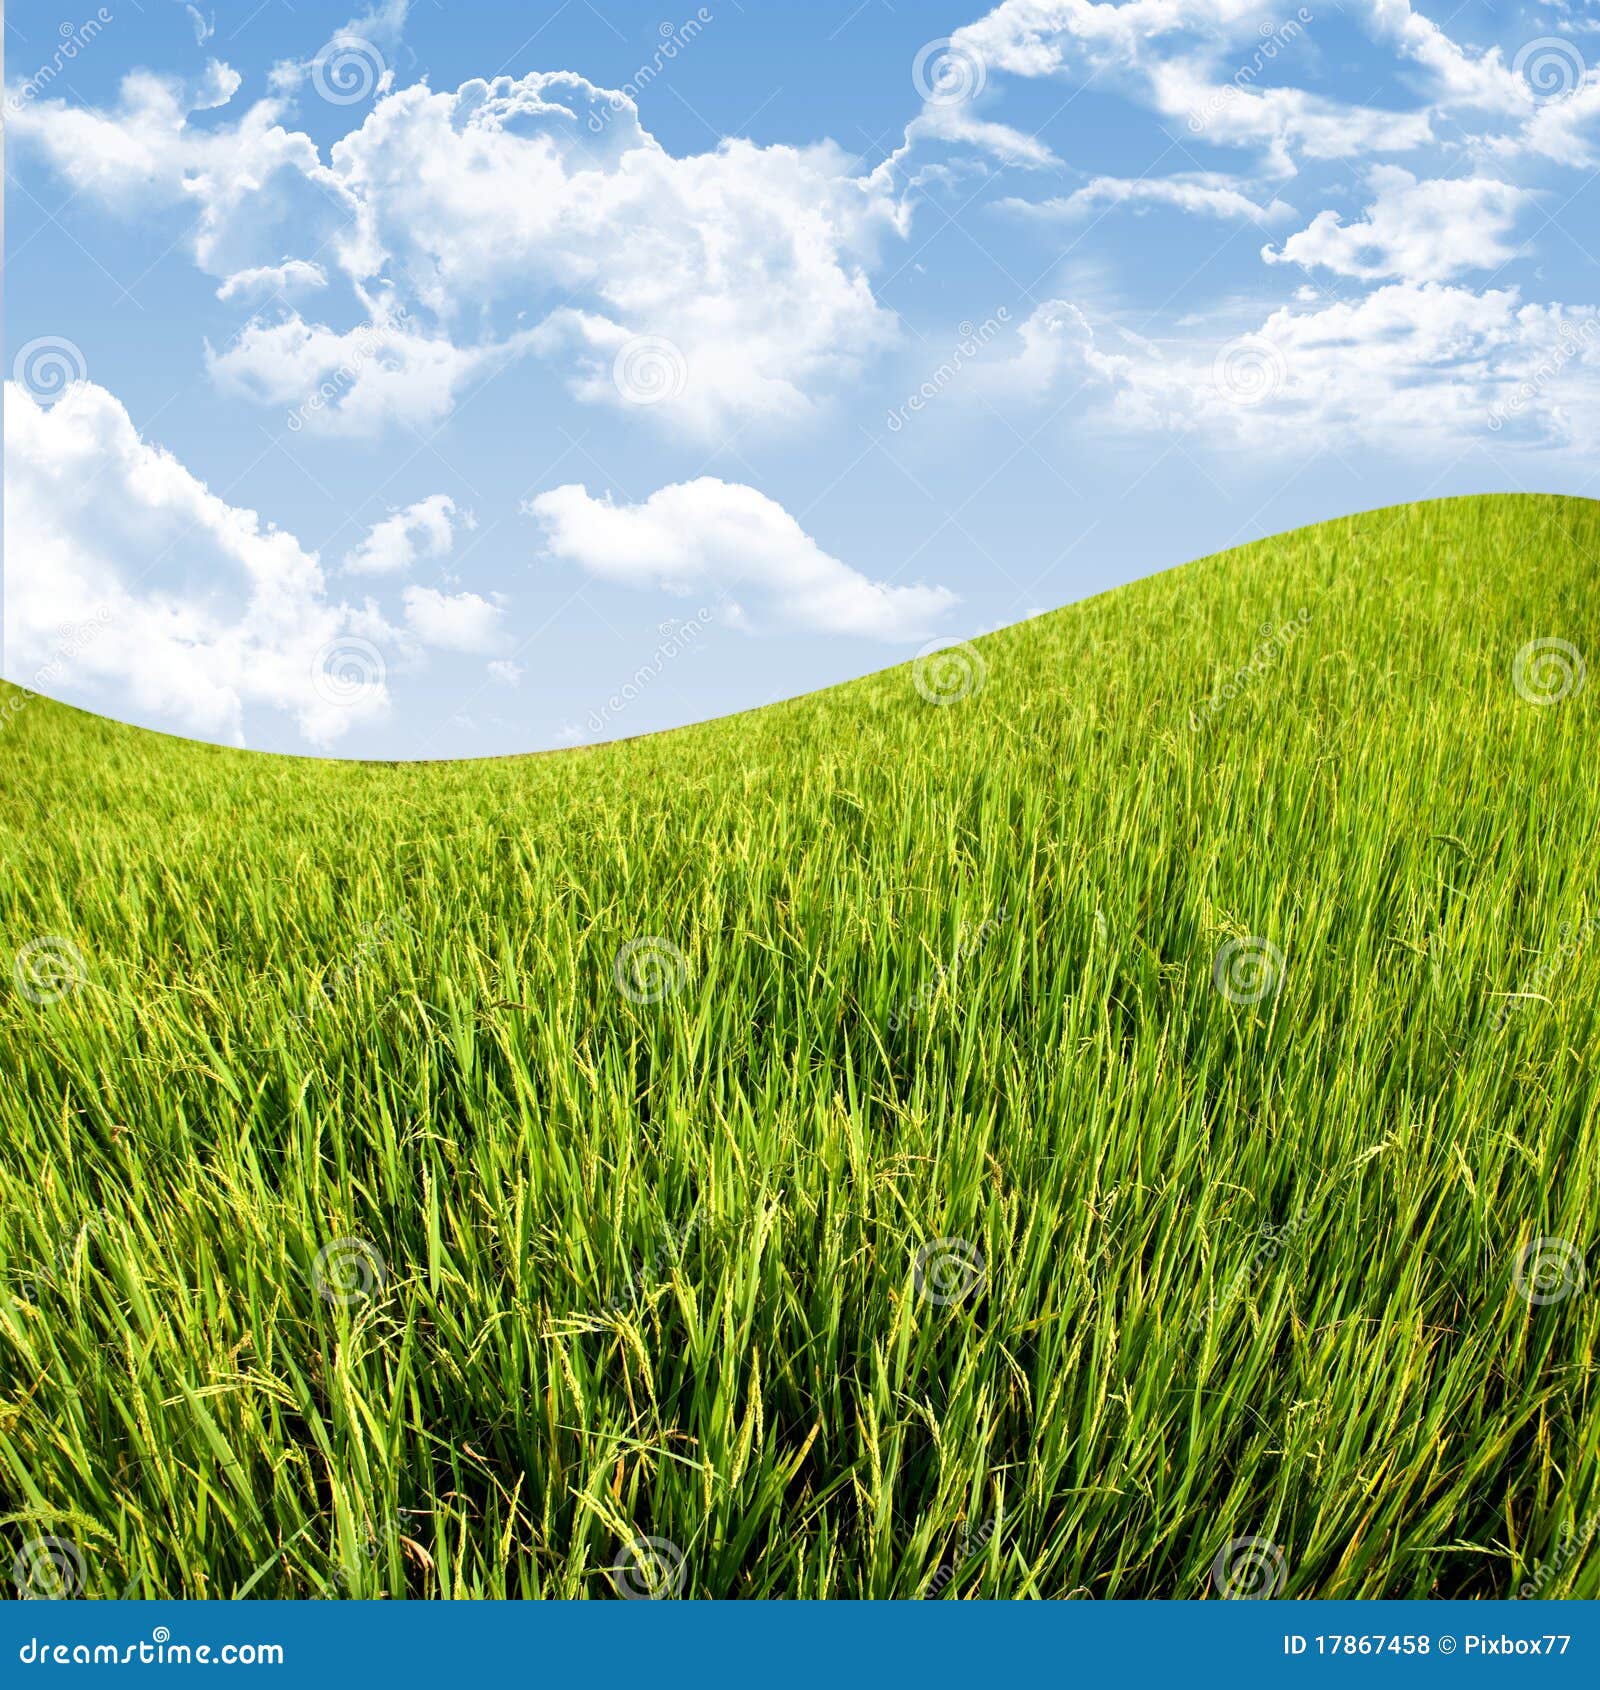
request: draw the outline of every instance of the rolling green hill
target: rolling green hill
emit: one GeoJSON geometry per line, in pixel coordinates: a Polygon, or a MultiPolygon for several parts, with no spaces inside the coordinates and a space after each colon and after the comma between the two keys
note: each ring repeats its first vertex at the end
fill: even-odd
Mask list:
{"type": "Polygon", "coordinates": [[[0,1332],[0,1538],[36,1580],[108,1595],[1313,1596],[1600,1595],[1599,1379],[1600,709],[1581,662],[1600,653],[1600,504],[1532,497],[1452,500],[1341,520],[1197,563],[995,635],[950,656],[694,730],[548,757],[414,767],[321,763],[230,752],[148,734],[12,693],[0,715],[0,1332]]]}

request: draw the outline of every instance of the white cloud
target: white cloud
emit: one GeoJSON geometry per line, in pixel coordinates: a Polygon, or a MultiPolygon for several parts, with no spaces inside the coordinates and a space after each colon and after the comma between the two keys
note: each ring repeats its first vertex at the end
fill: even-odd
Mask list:
{"type": "Polygon", "coordinates": [[[1472,269],[1495,269],[1516,255],[1516,247],[1506,240],[1528,196],[1515,185],[1485,177],[1421,181],[1404,169],[1382,165],[1370,171],[1369,182],[1377,196],[1360,222],[1346,225],[1336,211],[1323,211],[1307,228],[1287,238],[1281,251],[1268,246],[1261,255],[1269,262],[1326,268],[1340,275],[1369,280],[1397,277],[1416,282],[1446,280],[1472,269]]]}
{"type": "Polygon", "coordinates": [[[525,671],[523,665],[511,660],[494,660],[487,665],[487,672],[490,679],[496,683],[512,689],[518,687],[525,671]]]}
{"type": "Polygon", "coordinates": [[[1155,108],[1172,122],[1182,119],[1187,130],[1213,144],[1263,149],[1275,169],[1293,175],[1305,160],[1320,161],[1353,158],[1376,153],[1408,153],[1435,143],[1431,114],[1349,106],[1293,86],[1245,87],[1229,82],[1218,83],[1179,60],[1157,67],[1151,76],[1155,108]]]}
{"type": "MultiPolygon", "coordinates": [[[[1070,381],[1081,384],[1098,381],[1111,388],[1129,386],[1130,360],[1106,354],[1098,347],[1095,332],[1083,311],[1071,301],[1051,300],[1040,305],[1018,328],[1019,349],[1014,359],[994,371],[990,378],[995,387],[1040,400],[1070,381]]],[[[1152,359],[1160,356],[1142,340],[1152,359]]]]}
{"type": "Polygon", "coordinates": [[[419,429],[436,423],[450,412],[460,389],[476,374],[514,358],[529,342],[524,334],[507,344],[460,348],[446,337],[413,327],[402,310],[375,304],[372,321],[343,334],[323,324],[307,324],[297,311],[286,312],[276,324],[255,319],[220,353],[206,346],[207,368],[222,389],[287,410],[290,430],[345,436],[376,435],[392,424],[419,429]]]}
{"type": "MultiPolygon", "coordinates": [[[[1262,55],[1261,75],[1269,66],[1280,71],[1317,17],[1314,5],[1292,11],[1279,0],[1128,0],[1112,6],[1094,0],[1005,0],[985,17],[957,32],[952,44],[981,57],[989,67],[1024,77],[1055,76],[1074,70],[1124,72],[1151,91],[1163,64],[1185,63],[1194,77],[1248,64],[1247,46],[1262,55]],[[1158,41],[1166,50],[1150,51],[1158,41]]],[[[1526,107],[1525,92],[1497,49],[1478,54],[1462,47],[1406,0],[1350,0],[1349,8],[1373,39],[1392,44],[1402,56],[1429,72],[1440,99],[1513,111],[1526,107]]]]}
{"type": "Polygon", "coordinates": [[[1458,44],[1446,31],[1410,4],[1410,0],[1360,0],[1354,10],[1366,20],[1374,41],[1387,43],[1434,78],[1440,103],[1454,111],[1469,108],[1512,114],[1525,111],[1531,103],[1529,87],[1504,60],[1498,47],[1477,53],[1458,44]]]}
{"type": "Polygon", "coordinates": [[[226,302],[236,298],[265,297],[319,289],[327,287],[327,275],[321,264],[297,259],[287,259],[280,264],[247,268],[227,277],[217,291],[218,299],[226,302]]]}
{"type": "Polygon", "coordinates": [[[536,344],[566,360],[578,397],[625,407],[631,398],[612,377],[617,352],[639,336],[670,344],[682,360],[682,375],[663,402],[640,409],[670,426],[712,434],[736,421],[800,416],[893,338],[893,319],[876,304],[865,268],[878,242],[900,228],[888,189],[851,178],[845,156],[830,144],[802,149],[726,140],[713,152],[674,158],[640,127],[633,103],[566,72],[465,83],[452,94],[414,85],[378,102],[359,129],[332,147],[331,162],[343,190],[361,207],[361,239],[348,260],[365,275],[404,275],[421,306],[457,337],[464,321],[511,323],[557,312],[536,344]]]}
{"type": "Polygon", "coordinates": [[[1059,161],[1049,146],[1039,138],[997,121],[979,117],[968,104],[929,104],[905,129],[905,146],[894,157],[897,164],[920,142],[930,141],[954,145],[967,145],[992,154],[1003,163],[1027,168],[1040,169],[1058,165],[1059,161]]]}
{"type": "Polygon", "coordinates": [[[202,44],[215,33],[215,13],[203,14],[197,7],[186,0],[182,0],[186,13],[193,28],[196,44],[202,44]]]}
{"type": "MultiPolygon", "coordinates": [[[[201,85],[135,71],[109,111],[45,100],[25,105],[13,123],[20,143],[39,150],[73,187],[126,217],[172,207],[196,213],[192,252],[229,298],[341,271],[377,330],[390,338],[386,356],[363,368],[356,392],[318,412],[316,426],[348,434],[436,419],[451,407],[466,377],[534,344],[576,395],[711,437],[740,422],[804,418],[897,337],[894,317],[878,305],[867,275],[884,242],[904,232],[906,215],[886,176],[854,178],[847,156],[829,141],[806,148],[725,140],[713,151],[675,158],[642,128],[633,101],[565,72],[469,81],[451,93],[416,84],[376,98],[359,126],[333,145],[326,165],[309,136],[283,128],[286,98],[258,101],[234,123],[194,122],[194,114],[233,98],[239,75],[215,64],[201,85]],[[683,373],[660,403],[645,405],[613,372],[619,352],[641,337],[672,346],[683,373]]],[[[251,326],[211,362],[217,379],[268,402],[293,406],[347,359],[353,333],[291,314],[251,326]]],[[[290,94],[308,67],[289,64],[274,85],[290,94]]],[[[394,28],[404,7],[381,5],[367,19],[394,28]]]]}
{"type": "Polygon", "coordinates": [[[407,628],[425,645],[458,652],[479,653],[494,649],[500,638],[501,608],[474,593],[447,594],[433,588],[411,585],[406,588],[403,597],[404,612],[407,628]]]}
{"type": "Polygon", "coordinates": [[[1136,211],[1161,205],[1192,214],[1267,223],[1295,216],[1294,208],[1276,197],[1263,204],[1248,196],[1233,178],[1208,171],[1163,178],[1131,178],[1097,177],[1069,196],[1036,202],[1013,199],[1002,200],[1002,208],[1037,218],[1068,221],[1086,218],[1101,208],[1132,206],[1136,211]]]}
{"type": "Polygon", "coordinates": [[[275,64],[269,74],[269,85],[277,92],[292,93],[308,78],[321,78],[341,99],[387,92],[395,80],[392,59],[399,50],[411,0],[375,0],[365,11],[356,15],[334,31],[317,55],[308,61],[286,60],[275,64]]]}
{"type": "Polygon", "coordinates": [[[121,404],[107,390],[83,381],[51,407],[41,406],[23,386],[6,384],[6,669],[10,676],[153,725],[243,744],[249,706],[288,712],[311,745],[330,746],[354,725],[381,719],[390,708],[380,650],[357,644],[358,676],[340,666],[337,653],[385,631],[381,616],[328,601],[318,559],[289,534],[214,495],[170,453],[141,439],[121,404]],[[89,625],[94,636],[63,641],[62,628],[89,625]]]}
{"type": "Polygon", "coordinates": [[[311,252],[336,239],[354,213],[308,136],[282,127],[283,103],[268,99],[250,106],[235,123],[194,124],[191,117],[229,104],[241,83],[240,75],[215,59],[194,83],[137,69],[122,80],[118,104],[109,111],[53,99],[24,103],[10,114],[8,128],[19,147],[38,150],[76,192],[119,217],[144,220],[157,211],[174,210],[184,215],[192,254],[201,269],[222,279],[275,263],[296,244],[311,252]]]}
{"type": "MultiPolygon", "coordinates": [[[[1547,54],[1544,63],[1556,90],[1568,85],[1563,79],[1570,79],[1570,91],[1556,94],[1539,105],[1515,136],[1492,139],[1485,149],[1498,156],[1538,156],[1569,168],[1591,170],[1600,166],[1600,62],[1580,70],[1584,62],[1574,47],[1570,59],[1557,52],[1547,54]]],[[[1533,66],[1530,74],[1540,75],[1539,67],[1533,66]]]]}
{"type": "Polygon", "coordinates": [[[471,530],[477,526],[472,512],[461,510],[449,496],[435,493],[379,521],[344,559],[344,566],[350,573],[376,575],[405,573],[420,556],[440,560],[450,554],[458,526],[471,530]]]}
{"type": "MultiPolygon", "coordinates": [[[[955,31],[949,49],[960,61],[983,66],[983,76],[1060,77],[1128,97],[1214,144],[1263,147],[1277,168],[1288,174],[1300,159],[1332,159],[1420,148],[1436,139],[1436,119],[1477,112],[1502,121],[1526,121],[1538,103],[1526,77],[1496,48],[1480,51],[1463,46],[1406,0],[1351,0],[1344,10],[1371,39],[1413,70],[1424,100],[1410,109],[1386,109],[1369,101],[1355,104],[1313,93],[1301,85],[1315,74],[1319,10],[1314,4],[1293,9],[1274,0],[1125,0],[1116,6],[1089,0],[1004,0],[984,17],[955,31]]],[[[1544,119],[1551,130],[1573,118],[1544,119]]]]}
{"type": "MultiPolygon", "coordinates": [[[[1575,169],[1600,164],[1600,65],[1587,65],[1576,42],[1558,37],[1528,41],[1509,63],[1501,48],[1471,49],[1406,0],[1349,0],[1339,10],[1396,62],[1399,107],[1371,100],[1357,104],[1313,93],[1304,84],[1320,73],[1318,51],[1327,43],[1325,8],[1258,0],[1004,0],[984,17],[955,31],[949,50],[962,61],[981,66],[992,98],[996,76],[1057,77],[1130,99],[1211,144],[1261,148],[1279,172],[1292,174],[1303,161],[1404,153],[1433,145],[1459,127],[1462,147],[1476,156],[1540,156],[1575,169]]],[[[939,119],[932,105],[917,122],[940,121],[948,134],[970,119],[972,144],[984,145],[983,129],[994,128],[1014,150],[1027,139],[999,124],[978,124],[968,104],[939,119]]],[[[1589,27],[1564,0],[1552,0],[1567,36],[1589,27]]]]}
{"type": "Polygon", "coordinates": [[[1600,33],[1600,17],[1581,15],[1577,7],[1589,8],[1590,0],[1566,0],[1539,0],[1540,4],[1560,14],[1559,28],[1565,32],[1574,33],[1600,33]]]}
{"type": "Polygon", "coordinates": [[[547,555],[578,566],[597,579],[631,587],[654,588],[678,594],[747,592],[763,597],[775,622],[789,628],[900,641],[927,638],[957,598],[942,586],[899,586],[871,580],[822,550],[783,507],[752,488],[706,477],[661,488],[641,504],[619,505],[590,495],[582,485],[567,485],[536,497],[524,508],[543,525],[547,555]]]}
{"type": "Polygon", "coordinates": [[[1021,327],[1021,351],[1006,373],[1016,389],[1040,398],[1081,387],[1109,402],[1108,420],[1133,431],[1199,432],[1265,449],[1355,441],[1428,451],[1472,439],[1592,451],[1600,441],[1600,312],[1594,308],[1524,303],[1515,289],[1475,293],[1455,286],[1407,283],[1383,287],[1360,299],[1308,311],[1278,309],[1254,333],[1219,346],[1216,342],[1161,346],[1121,333],[1106,347],[1080,311],[1067,301],[1050,301],[1021,327]]]}
{"type": "MultiPolygon", "coordinates": [[[[1374,150],[1404,150],[1427,144],[1433,133],[1428,111],[1403,112],[1347,103],[1312,94],[1286,80],[1286,68],[1302,50],[1312,14],[1304,7],[1293,13],[1273,0],[1130,0],[1115,6],[1087,0],[1005,0],[985,17],[954,32],[951,51],[982,63],[988,71],[1029,78],[1065,77],[1125,95],[1217,144],[1262,147],[1284,173],[1293,169],[1296,155],[1326,159],[1348,157],[1374,150]]],[[[1367,13],[1410,11],[1404,0],[1364,0],[1367,13]]],[[[1414,58],[1422,43],[1408,40],[1405,49],[1414,58]]],[[[1395,16],[1384,27],[1404,34],[1395,16]]]]}

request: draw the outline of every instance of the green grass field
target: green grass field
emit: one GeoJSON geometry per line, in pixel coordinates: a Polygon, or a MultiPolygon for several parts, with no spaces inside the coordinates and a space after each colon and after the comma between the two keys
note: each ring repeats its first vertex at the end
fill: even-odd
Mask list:
{"type": "Polygon", "coordinates": [[[1445,501],[1339,521],[1185,567],[979,641],[971,653],[684,732],[549,757],[424,766],[329,764],[230,752],[152,735],[10,693],[0,734],[0,1360],[0,1540],[28,1578],[103,1596],[1207,1597],[1600,1595],[1600,1131],[1600,711],[1575,654],[1600,654],[1600,504],[1528,497],[1445,501]]]}

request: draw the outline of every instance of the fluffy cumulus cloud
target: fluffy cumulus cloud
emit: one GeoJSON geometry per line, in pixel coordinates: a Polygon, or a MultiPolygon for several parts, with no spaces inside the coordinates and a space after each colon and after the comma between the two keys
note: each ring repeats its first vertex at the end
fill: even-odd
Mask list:
{"type": "Polygon", "coordinates": [[[1305,448],[1359,439],[1403,449],[1502,437],[1506,443],[1591,449],[1600,443],[1600,310],[1526,303],[1514,288],[1480,293],[1448,285],[1400,283],[1382,287],[1361,298],[1306,311],[1283,308],[1269,315],[1257,331],[1222,343],[1158,345],[1130,334],[1100,334],[1070,301],[1050,301],[1020,327],[1020,350],[1005,375],[1017,388],[1032,395],[1085,393],[1089,403],[1109,401],[1109,419],[1132,430],[1206,434],[1265,447],[1305,448]]]}
{"type": "Polygon", "coordinates": [[[294,407],[333,384],[307,422],[327,432],[374,434],[393,424],[423,426],[447,414],[467,381],[532,348],[549,360],[554,378],[579,397],[712,437],[745,423],[805,418],[894,339],[894,318],[879,305],[867,275],[883,244],[903,232],[905,211],[885,178],[859,178],[832,142],[802,148],[727,139],[712,151],[675,157],[642,128],[633,102],[570,73],[536,73],[435,92],[422,82],[387,93],[384,79],[362,125],[333,145],[326,163],[310,138],[283,125],[290,94],[314,64],[279,66],[276,97],[256,102],[231,123],[216,118],[241,85],[237,73],[215,62],[200,84],[135,72],[107,111],[51,99],[26,105],[13,125],[21,145],[38,149],[71,185],[124,217],[177,206],[191,213],[195,262],[221,280],[221,296],[271,305],[210,360],[218,382],[267,404],[294,407]],[[292,297],[317,288],[337,268],[365,323],[308,320],[292,297]]]}
{"type": "Polygon", "coordinates": [[[435,426],[449,414],[461,389],[474,377],[499,368],[527,343],[524,336],[509,345],[457,346],[446,336],[414,329],[405,308],[387,301],[374,307],[371,321],[345,332],[305,322],[297,311],[285,311],[276,323],[254,318],[224,349],[206,348],[207,366],[220,389],[281,410],[288,431],[339,436],[375,436],[394,426],[418,430],[435,426]]]}
{"type": "MultiPolygon", "coordinates": [[[[572,401],[657,431],[650,450],[679,456],[648,485],[686,475],[749,428],[821,435],[903,339],[886,291],[911,310],[963,276],[917,290],[942,233],[994,173],[1006,176],[989,234],[1053,250],[1009,353],[997,335],[973,383],[994,405],[1079,407],[1085,425],[1195,436],[1224,450],[1282,445],[1451,448],[1470,440],[1589,452],[1600,446],[1600,312],[1524,295],[1560,283],[1531,268],[1502,274],[1600,158],[1600,78],[1578,4],[1553,0],[1521,53],[1465,45],[1408,0],[1345,0],[1337,20],[1277,0],[1003,0],[918,55],[900,111],[905,140],[870,171],[832,142],[760,145],[742,138],[674,155],[645,128],[634,100],[561,69],[430,87],[404,47],[405,0],[370,0],[322,45],[274,65],[253,104],[238,73],[216,59],[190,78],[133,70],[101,109],[36,86],[12,104],[8,136],[20,158],[43,159],[78,203],[172,240],[235,311],[199,350],[218,393],[277,413],[308,454],[392,436],[420,453],[477,392],[504,375],[542,416],[572,401]],[[1123,326],[1111,282],[1134,219],[1209,227],[1215,248],[1136,334],[1123,326]],[[1123,102],[1090,174],[1072,174],[1052,147],[1089,108],[1061,116],[1089,89],[1095,102],[1123,102]],[[1379,88],[1350,81],[1351,28],[1376,46],[1379,88]],[[1092,266],[1067,269],[1064,253],[1104,225],[1092,266]],[[1113,141],[1139,135],[1123,175],[1113,141]],[[1055,108],[1040,132],[1017,115],[1055,108]]],[[[135,428],[112,395],[83,383],[51,408],[20,392],[8,408],[8,656],[13,674],[55,673],[65,628],[96,618],[93,640],[72,640],[69,681],[187,730],[238,740],[253,710],[285,711],[320,746],[388,708],[387,685],[359,673],[374,647],[408,668],[435,651],[471,656],[493,686],[518,685],[501,595],[412,578],[451,557],[473,516],[439,493],[387,513],[339,559],[342,579],[395,597],[352,607],[330,596],[318,556],[250,512],[230,506],[135,428]]],[[[731,622],[900,641],[931,637],[955,599],[944,587],[875,581],[821,548],[786,510],[755,488],[701,476],[624,505],[566,484],[528,501],[550,559],[618,585],[706,595],[731,622]]]]}
{"type": "Polygon", "coordinates": [[[864,260],[898,224],[887,193],[851,176],[844,155],[828,143],[805,149],[729,140],[711,152],[675,158],[641,128],[633,103],[567,73],[467,82],[451,93],[416,84],[378,102],[362,126],[332,148],[332,169],[359,211],[361,264],[406,276],[421,306],[456,336],[472,321],[543,320],[537,343],[581,398],[643,411],[711,434],[743,420],[803,416],[834,383],[846,380],[890,338],[891,320],[872,295],[864,260]],[[631,378],[630,347],[644,340],[659,350],[647,383],[631,378]]]}
{"type": "Polygon", "coordinates": [[[238,73],[214,60],[198,83],[137,70],[123,80],[117,105],[104,110],[59,100],[33,101],[18,109],[11,126],[19,146],[37,150],[81,196],[123,219],[174,211],[190,220],[184,238],[199,268],[220,279],[218,298],[251,304],[257,311],[222,349],[206,348],[207,364],[220,389],[284,411],[290,428],[337,435],[376,435],[391,427],[430,428],[448,414],[468,380],[501,366],[527,344],[528,335],[456,339],[391,286],[372,281],[384,260],[371,242],[376,210],[360,201],[307,135],[284,126],[290,103],[278,97],[257,101],[231,122],[217,119],[241,86],[238,73]],[[345,282],[341,310],[354,326],[337,327],[304,318],[298,299],[329,291],[330,272],[345,282]]]}
{"type": "MultiPolygon", "coordinates": [[[[1350,102],[1315,93],[1303,85],[1316,75],[1318,6],[1283,6],[1279,0],[1126,0],[1116,6],[1096,0],[1004,0],[982,18],[957,30],[949,43],[957,80],[981,88],[993,74],[1092,83],[1147,107],[1180,134],[1218,145],[1259,148],[1287,175],[1304,162],[1409,153],[1438,143],[1459,125],[1469,128],[1469,146],[1484,152],[1533,154],[1578,166],[1593,158],[1600,131],[1600,75],[1569,42],[1533,43],[1509,63],[1500,48],[1467,48],[1407,0],[1351,0],[1339,9],[1405,73],[1389,101],[1350,102]]],[[[1552,0],[1571,19],[1570,0],[1552,0]]],[[[967,138],[981,139],[970,119],[967,138]]],[[[939,109],[939,90],[927,112],[939,109]]]]}
{"type": "Polygon", "coordinates": [[[735,619],[744,620],[743,599],[753,599],[769,622],[788,629],[906,641],[929,637],[956,598],[944,588],[924,585],[896,586],[870,579],[821,549],[782,506],[750,487],[706,477],[660,489],[642,503],[618,505],[577,485],[563,486],[532,499],[525,508],[542,526],[547,556],[576,566],[598,579],[630,587],[658,589],[676,594],[713,593],[730,606],[735,619]]]}
{"type": "MultiPolygon", "coordinates": [[[[5,386],[6,673],[21,683],[208,738],[245,744],[252,709],[287,712],[306,744],[322,749],[390,713],[390,681],[434,651],[488,654],[501,645],[502,601],[410,584],[394,621],[368,596],[353,605],[331,597],[318,556],[288,532],[214,494],[171,453],[141,437],[119,400],[96,384],[81,380],[48,405],[14,382],[5,386]]],[[[345,562],[355,574],[400,573],[419,558],[443,559],[471,517],[446,496],[434,494],[377,523],[345,562]]]]}
{"type": "Polygon", "coordinates": [[[49,407],[13,382],[5,390],[6,502],[6,672],[14,679],[184,732],[242,744],[251,707],[287,712],[311,746],[329,747],[355,725],[385,716],[390,704],[379,647],[383,620],[368,606],[353,608],[329,600],[318,559],[290,534],[215,495],[170,453],[140,437],[122,405],[100,386],[80,381],[49,407]]]}
{"type": "Polygon", "coordinates": [[[201,269],[228,282],[279,263],[288,252],[308,266],[322,247],[335,244],[354,213],[308,135],[283,127],[284,104],[270,98],[249,106],[234,123],[215,120],[216,111],[232,102],[242,83],[238,71],[213,60],[201,78],[192,80],[137,70],[123,78],[117,105],[105,110],[54,98],[23,103],[8,116],[9,135],[20,148],[38,151],[79,195],[120,218],[141,220],[164,210],[184,214],[191,253],[201,269]]]}
{"type": "Polygon", "coordinates": [[[1479,145],[1499,157],[1533,156],[1572,169],[1591,170],[1600,167],[1600,54],[1595,54],[1596,63],[1588,66],[1574,45],[1563,42],[1544,47],[1527,67],[1529,76],[1541,80],[1551,91],[1515,136],[1493,138],[1479,145]]]}
{"type": "Polygon", "coordinates": [[[500,643],[501,607],[472,592],[449,594],[434,588],[411,585],[405,589],[403,600],[406,625],[422,644],[456,652],[481,653],[493,650],[500,643]]]}
{"type": "MultiPolygon", "coordinates": [[[[126,216],[170,205],[191,214],[193,254],[223,296],[260,311],[208,359],[221,388],[286,412],[291,428],[348,436],[436,428],[472,387],[518,362],[577,397],[712,442],[747,424],[815,420],[897,337],[872,281],[917,214],[919,186],[959,173],[960,161],[910,167],[932,148],[982,155],[1027,174],[1058,162],[1047,143],[994,115],[1008,79],[1054,78],[1139,104],[1190,145],[1256,148],[1268,171],[1286,175],[1311,161],[1414,155],[1454,128],[1466,153],[1589,162],[1600,125],[1600,72],[1576,61],[1555,68],[1568,84],[1552,91],[1538,67],[1463,46],[1406,0],[1351,0],[1348,14],[1400,69],[1388,102],[1350,103],[1306,88],[1321,61],[1312,11],[1265,0],[1003,0],[916,65],[923,100],[890,164],[863,176],[834,144],[760,146],[743,139],[676,157],[644,129],[635,102],[566,70],[469,80],[452,89],[396,85],[404,0],[373,0],[313,58],[277,66],[270,96],[227,118],[241,78],[218,61],[192,81],[134,71],[109,110],[49,99],[27,102],[12,122],[20,146],[39,149],[76,190],[126,216]],[[361,123],[323,152],[288,122],[303,83],[334,74],[328,50],[355,40],[376,54],[361,123]],[[325,321],[308,314],[308,297],[327,301],[325,321]]],[[[1370,172],[1375,198],[1359,221],[1327,209],[1265,257],[1363,280],[1443,281],[1508,258],[1519,190],[1488,172],[1432,182],[1394,162],[1370,172]]],[[[1162,177],[1097,176],[1068,195],[1007,206],[1046,222],[1128,211],[1276,224],[1295,214],[1276,194],[1218,172],[1198,170],[1162,177]]]]}
{"type": "Polygon", "coordinates": [[[450,555],[458,528],[473,529],[476,525],[473,514],[458,507],[448,495],[434,494],[378,521],[344,559],[344,567],[353,574],[389,575],[406,573],[418,559],[442,560],[450,555]]]}
{"type": "Polygon", "coordinates": [[[1484,176],[1422,181],[1400,167],[1378,166],[1368,177],[1376,197],[1360,221],[1346,224],[1336,211],[1322,211],[1307,228],[1288,237],[1281,249],[1265,248],[1262,255],[1270,263],[1289,263],[1365,280],[1403,278],[1414,281],[1443,281],[1474,269],[1495,269],[1517,254],[1508,237],[1529,196],[1516,185],[1484,176]]]}

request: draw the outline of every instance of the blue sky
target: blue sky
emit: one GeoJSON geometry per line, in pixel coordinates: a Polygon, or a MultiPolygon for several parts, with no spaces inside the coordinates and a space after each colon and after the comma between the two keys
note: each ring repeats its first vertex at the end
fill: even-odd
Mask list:
{"type": "Polygon", "coordinates": [[[5,675],[39,691],[153,727],[262,749],[359,757],[486,756],[652,731],[819,688],[1229,545],[1322,518],[1423,496],[1518,488],[1596,495],[1600,438],[1600,9],[1570,0],[1515,5],[1233,0],[719,3],[670,11],[622,0],[527,5],[120,0],[74,11],[26,0],[7,9],[5,675]]]}

